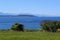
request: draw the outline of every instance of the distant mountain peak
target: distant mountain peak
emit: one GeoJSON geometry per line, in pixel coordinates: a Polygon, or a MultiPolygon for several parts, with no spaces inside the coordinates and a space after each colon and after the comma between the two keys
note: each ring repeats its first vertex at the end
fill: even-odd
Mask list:
{"type": "Polygon", "coordinates": [[[35,17],[35,15],[17,15],[20,16],[26,16],[31,17],[35,17]]]}
{"type": "Polygon", "coordinates": [[[17,14],[16,12],[17,15],[10,13],[12,14],[8,13],[4,13],[0,12],[0,17],[3,16],[18,16],[29,17],[38,17],[38,16],[28,13],[21,13],[17,14]]]}

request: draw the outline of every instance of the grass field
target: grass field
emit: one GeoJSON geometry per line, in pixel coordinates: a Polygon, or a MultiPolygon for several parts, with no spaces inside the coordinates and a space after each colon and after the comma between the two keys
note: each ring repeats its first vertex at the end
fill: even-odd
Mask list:
{"type": "Polygon", "coordinates": [[[60,33],[59,32],[55,33],[43,32],[20,32],[8,31],[0,31],[0,40],[60,40],[60,33]]]}

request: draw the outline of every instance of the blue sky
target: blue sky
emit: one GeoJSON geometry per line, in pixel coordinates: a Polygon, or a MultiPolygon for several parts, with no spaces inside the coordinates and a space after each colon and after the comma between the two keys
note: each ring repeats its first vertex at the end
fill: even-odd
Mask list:
{"type": "Polygon", "coordinates": [[[31,14],[39,16],[60,16],[60,0],[0,0],[0,12],[12,14],[12,13],[15,14],[19,14],[20,13],[21,14],[23,13],[26,14],[24,13],[31,14]]]}

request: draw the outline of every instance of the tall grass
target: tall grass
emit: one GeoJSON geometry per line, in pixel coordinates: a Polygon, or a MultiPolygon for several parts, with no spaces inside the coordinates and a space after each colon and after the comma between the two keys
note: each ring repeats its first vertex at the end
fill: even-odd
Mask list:
{"type": "Polygon", "coordinates": [[[13,31],[0,31],[0,40],[60,40],[60,32],[53,33],[49,32],[19,32],[15,31],[17,32],[13,31]]]}

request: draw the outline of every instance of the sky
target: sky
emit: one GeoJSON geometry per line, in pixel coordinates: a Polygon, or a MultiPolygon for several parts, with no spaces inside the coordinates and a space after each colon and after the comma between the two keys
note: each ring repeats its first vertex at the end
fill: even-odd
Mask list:
{"type": "Polygon", "coordinates": [[[2,12],[6,14],[6,13],[11,14],[31,14],[39,16],[60,16],[60,0],[0,0],[0,12],[2,12]]]}

